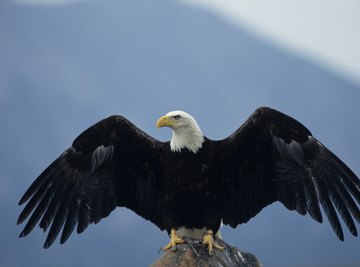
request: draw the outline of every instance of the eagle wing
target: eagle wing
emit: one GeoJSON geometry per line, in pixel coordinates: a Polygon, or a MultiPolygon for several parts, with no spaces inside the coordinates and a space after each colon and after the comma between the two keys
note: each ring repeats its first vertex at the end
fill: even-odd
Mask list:
{"type": "Polygon", "coordinates": [[[19,205],[29,201],[18,218],[18,224],[22,223],[25,219],[31,215],[20,235],[22,237],[30,233],[36,224],[40,221],[39,226],[45,231],[51,226],[46,240],[44,244],[44,248],[51,246],[62,228],[60,243],[65,243],[77,224],[77,233],[83,232],[89,224],[98,222],[118,206],[123,206],[131,209],[146,219],[151,221],[162,229],[160,192],[159,188],[162,180],[159,163],[158,154],[164,144],[152,138],[143,132],[126,119],[120,116],[113,116],[101,121],[89,128],[76,138],[72,145],[41,173],[28,189],[20,200],[19,205]]]}
{"type": "Polygon", "coordinates": [[[358,205],[360,201],[360,181],[356,176],[342,161],[311,135],[310,131],[296,120],[275,110],[266,107],[257,109],[243,125],[229,137],[220,141],[225,166],[230,166],[222,175],[224,180],[225,202],[226,208],[223,215],[223,222],[233,227],[247,221],[258,213],[264,207],[276,201],[280,201],[288,210],[294,210],[303,215],[309,213],[311,217],[317,221],[322,223],[321,205],[334,231],[340,240],[344,239],[342,228],[337,213],[341,216],[351,233],[356,236],[357,232],[353,217],[360,223],[360,213],[358,205]]]}

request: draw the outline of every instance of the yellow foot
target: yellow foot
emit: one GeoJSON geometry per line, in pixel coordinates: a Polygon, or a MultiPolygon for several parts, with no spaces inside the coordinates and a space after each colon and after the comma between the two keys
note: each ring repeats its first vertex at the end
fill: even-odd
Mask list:
{"type": "Polygon", "coordinates": [[[176,251],[176,245],[178,244],[182,244],[186,242],[176,234],[176,230],[175,229],[171,229],[170,240],[169,244],[162,248],[163,251],[165,251],[171,248],[173,250],[171,251],[176,251]]]}
{"type": "Polygon", "coordinates": [[[204,235],[203,240],[203,245],[208,246],[209,255],[212,255],[213,249],[214,248],[218,249],[222,251],[225,249],[217,243],[215,241],[213,237],[213,232],[212,230],[208,230],[206,234],[204,235]]]}

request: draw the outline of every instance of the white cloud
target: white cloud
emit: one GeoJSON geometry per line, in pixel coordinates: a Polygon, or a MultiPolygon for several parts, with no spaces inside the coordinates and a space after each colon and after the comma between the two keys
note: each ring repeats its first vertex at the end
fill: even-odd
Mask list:
{"type": "Polygon", "coordinates": [[[325,65],[360,82],[360,34],[359,30],[360,20],[360,1],[354,0],[304,0],[300,1],[278,0],[267,1],[255,0],[248,1],[242,0],[178,0],[181,2],[206,9],[224,18],[235,25],[239,25],[254,31],[277,44],[285,47],[290,50],[312,58],[325,65]]]}

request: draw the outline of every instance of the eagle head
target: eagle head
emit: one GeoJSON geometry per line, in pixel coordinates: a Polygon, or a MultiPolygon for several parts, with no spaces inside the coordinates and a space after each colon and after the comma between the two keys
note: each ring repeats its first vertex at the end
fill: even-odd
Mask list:
{"type": "Polygon", "coordinates": [[[189,114],[183,111],[171,111],[165,115],[160,118],[157,122],[157,126],[158,128],[166,126],[172,129],[173,131],[172,137],[170,143],[170,147],[173,152],[180,152],[184,149],[187,149],[193,153],[197,153],[202,146],[204,140],[204,136],[198,124],[194,118],[189,114]]]}

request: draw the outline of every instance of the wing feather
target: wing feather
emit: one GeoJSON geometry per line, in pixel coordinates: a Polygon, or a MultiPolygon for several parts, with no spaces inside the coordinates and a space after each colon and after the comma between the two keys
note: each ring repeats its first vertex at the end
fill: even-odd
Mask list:
{"type": "MultiPolygon", "coordinates": [[[[27,235],[32,231],[34,227],[39,221],[47,209],[55,194],[55,192],[58,188],[58,185],[54,184],[51,184],[50,188],[46,191],[46,193],[42,198],[40,202],[36,207],[36,208],[32,214],[26,225],[20,235],[20,237],[23,237],[27,235]]],[[[22,214],[19,216],[22,217],[25,221],[25,219],[34,208],[36,206],[33,206],[29,212],[26,212],[26,216],[22,214]]],[[[26,207],[24,210],[25,211],[26,207]]]]}
{"type": "Polygon", "coordinates": [[[336,189],[340,196],[340,198],[344,200],[345,202],[346,207],[348,208],[352,215],[357,221],[359,224],[360,222],[360,211],[358,207],[354,201],[350,194],[346,189],[344,185],[338,180],[335,180],[336,184],[334,185],[336,188],[336,189]]]}
{"type": "Polygon", "coordinates": [[[328,190],[323,180],[318,180],[319,195],[319,199],[324,211],[327,216],[331,226],[333,229],[335,233],[342,242],[344,239],[343,231],[339,220],[334,207],[329,196],[328,190]]]}
{"type": "Polygon", "coordinates": [[[226,139],[218,142],[224,151],[228,151],[224,159],[223,165],[229,166],[225,178],[225,202],[229,208],[225,209],[223,217],[224,223],[234,227],[238,224],[246,222],[263,208],[275,201],[279,201],[290,210],[295,210],[300,214],[304,215],[308,213],[315,221],[322,222],[321,205],[334,231],[340,240],[344,240],[344,236],[338,214],[339,214],[352,234],[357,236],[357,230],[353,218],[360,222],[360,213],[358,203],[360,206],[360,180],[341,160],[311,135],[310,131],[296,120],[284,114],[269,108],[258,108],[250,117],[237,131],[226,139]]]}
{"type": "Polygon", "coordinates": [[[346,225],[350,231],[354,236],[357,236],[357,230],[351,215],[345,201],[341,196],[338,191],[336,187],[336,184],[333,184],[329,183],[325,178],[325,182],[331,197],[332,201],[334,204],[338,212],[342,218],[346,225]]]}
{"type": "Polygon", "coordinates": [[[39,226],[45,231],[46,231],[56,215],[59,208],[62,200],[66,195],[68,188],[67,186],[59,186],[58,190],[54,191],[54,196],[51,201],[47,209],[40,222],[39,226]]]}
{"type": "Polygon", "coordinates": [[[78,217],[79,203],[77,196],[73,193],[69,206],[68,215],[67,213],[65,224],[63,228],[61,237],[60,242],[61,244],[65,243],[70,236],[74,229],[78,221],[78,217]]]}
{"type": "Polygon", "coordinates": [[[82,232],[92,223],[98,223],[102,218],[107,217],[116,206],[124,206],[130,208],[140,215],[156,224],[163,229],[161,214],[161,205],[158,192],[162,179],[159,166],[159,156],[163,143],[152,138],[121,116],[113,116],[99,122],[86,130],[75,139],[71,147],[63,153],[41,173],[28,189],[20,200],[19,205],[28,202],[18,218],[18,224],[22,223],[30,216],[20,236],[25,236],[31,232],[36,224],[40,221],[39,226],[45,231],[50,228],[43,248],[49,248],[61,231],[60,243],[64,243],[76,227],[78,234],[82,232]]]}
{"type": "Polygon", "coordinates": [[[59,200],[60,204],[58,209],[52,222],[48,235],[44,244],[44,248],[47,248],[51,246],[55,240],[57,236],[61,230],[65,222],[69,209],[69,200],[71,200],[71,196],[74,189],[75,188],[65,188],[65,193],[61,200],[59,200]]]}
{"type": "Polygon", "coordinates": [[[79,205],[79,213],[78,217],[79,219],[77,227],[77,233],[81,233],[87,228],[90,223],[90,207],[88,203],[87,202],[86,198],[84,199],[83,199],[79,205]]]}

